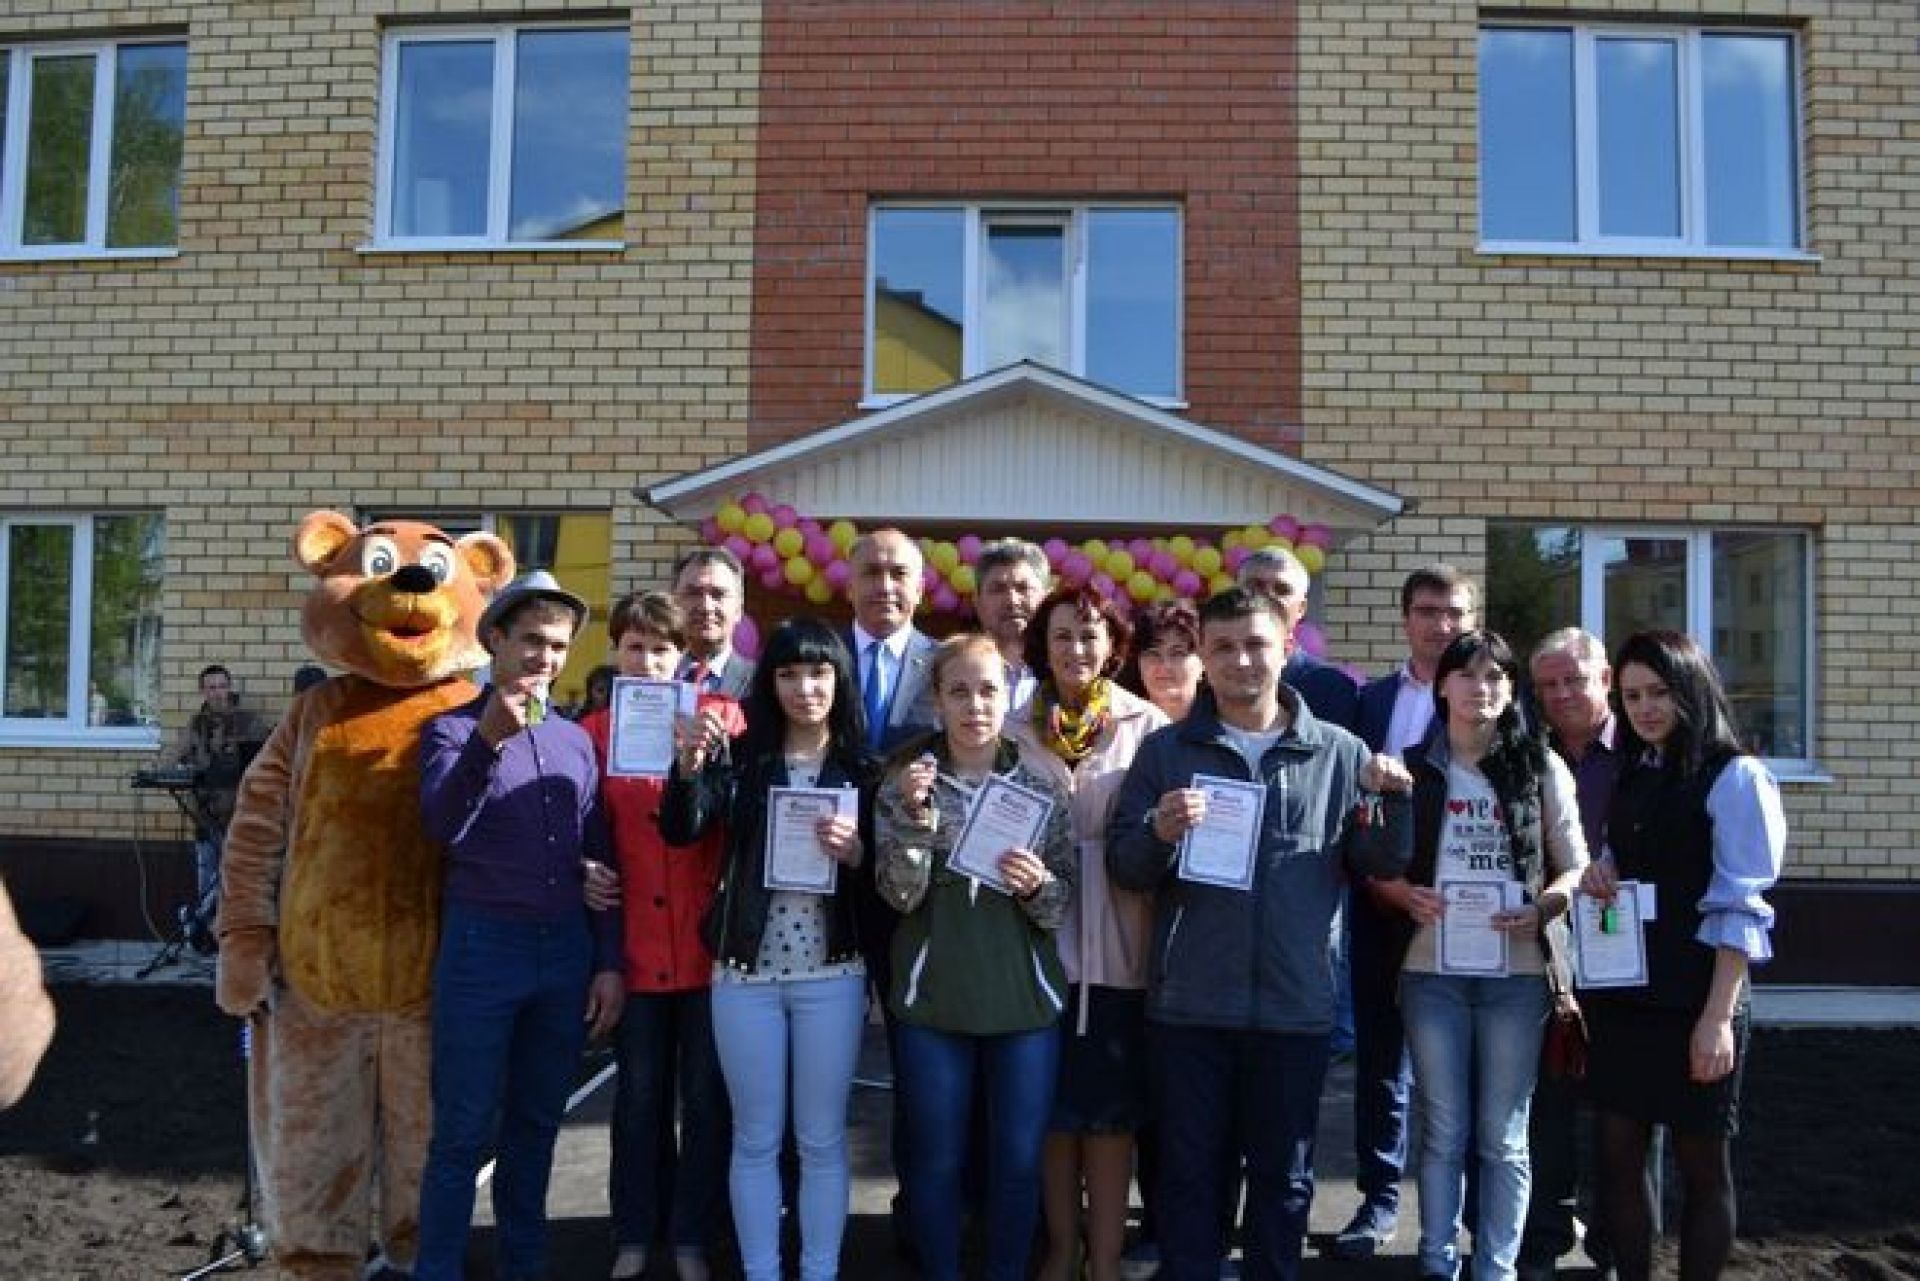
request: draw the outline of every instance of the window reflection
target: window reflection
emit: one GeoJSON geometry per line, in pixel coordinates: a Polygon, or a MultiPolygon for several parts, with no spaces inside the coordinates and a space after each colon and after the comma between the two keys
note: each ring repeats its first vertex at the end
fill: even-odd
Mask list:
{"type": "Polygon", "coordinates": [[[1569,30],[1489,29],[1480,37],[1481,234],[1492,240],[1572,241],[1577,237],[1574,146],[1573,35],[1569,30]]]}
{"type": "Polygon", "coordinates": [[[895,209],[878,211],[874,217],[873,276],[873,388],[876,394],[920,393],[947,385],[963,377],[964,330],[963,325],[964,213],[957,209],[895,209]]]}
{"type": "Polygon", "coordinates": [[[1798,243],[1798,199],[1791,41],[1774,36],[1714,35],[1701,41],[1708,233],[1713,244],[1789,248],[1798,243]]]}
{"type": "Polygon", "coordinates": [[[1601,563],[1604,582],[1604,634],[1613,644],[1638,631],[1652,629],[1687,630],[1687,544],[1683,539],[1608,537],[1592,540],[1601,563]]]}
{"type": "Polygon", "coordinates": [[[1600,231],[1607,235],[1671,238],[1681,235],[1678,130],[1677,44],[1672,40],[1607,38],[1596,42],[1600,231]]]}
{"type": "Polygon", "coordinates": [[[5,638],[5,717],[64,718],[69,714],[70,635],[72,608],[74,526],[15,524],[5,529],[7,548],[7,610],[5,638]]]}
{"type": "Polygon", "coordinates": [[[394,135],[392,231],[398,236],[483,236],[487,230],[488,174],[494,52],[492,41],[431,41],[403,43],[399,48],[398,89],[394,135]]]}
{"type": "Polygon", "coordinates": [[[1164,209],[1093,210],[1087,216],[1086,378],[1135,395],[1173,396],[1179,394],[1178,357],[1180,254],[1177,216],[1164,209]]]}
{"type": "Polygon", "coordinates": [[[96,59],[92,55],[39,57],[32,59],[23,240],[28,245],[59,245],[85,242],[86,233],[96,59]]]}
{"type": "Polygon", "coordinates": [[[1717,666],[1745,736],[1767,755],[1793,757],[1808,755],[1808,735],[1805,721],[1807,656],[1802,611],[1808,588],[1803,544],[1797,535],[1772,531],[1722,531],[1713,534],[1713,650],[1717,666]]]}
{"type": "Polygon", "coordinates": [[[108,214],[107,241],[113,247],[172,246],[177,240],[180,176],[183,150],[187,62],[186,45],[124,45],[117,53],[108,214]]]}
{"type": "Polygon", "coordinates": [[[1018,223],[992,224],[987,230],[982,285],[982,368],[993,369],[1025,359],[1062,369],[1067,366],[1065,234],[1064,225],[1018,223]]]}
{"type": "Polygon", "coordinates": [[[516,58],[510,238],[517,240],[581,239],[618,240],[624,201],[628,42],[626,30],[524,32],[518,37],[516,58]]]}

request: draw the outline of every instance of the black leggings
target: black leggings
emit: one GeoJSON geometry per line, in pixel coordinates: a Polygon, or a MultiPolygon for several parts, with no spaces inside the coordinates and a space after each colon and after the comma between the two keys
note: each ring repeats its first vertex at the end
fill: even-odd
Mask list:
{"type": "MultiPolygon", "coordinates": [[[[1718,1281],[1728,1261],[1735,1232],[1736,1208],[1728,1138],[1722,1134],[1672,1132],[1670,1142],[1681,1179],[1683,1197],[1680,1224],[1680,1281],[1718,1281]]],[[[1649,1123],[1615,1113],[1601,1114],[1601,1191],[1613,1261],[1621,1281],[1647,1281],[1651,1273],[1653,1193],[1645,1168],[1652,1128],[1649,1123]]]]}

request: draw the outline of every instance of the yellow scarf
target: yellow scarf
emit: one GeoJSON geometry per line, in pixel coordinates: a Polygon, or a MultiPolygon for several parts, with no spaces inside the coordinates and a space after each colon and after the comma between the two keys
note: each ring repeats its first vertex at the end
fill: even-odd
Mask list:
{"type": "Polygon", "coordinates": [[[1053,682],[1046,682],[1032,699],[1032,717],[1036,732],[1047,748],[1070,765],[1076,765],[1088,756],[1112,720],[1110,709],[1112,683],[1102,676],[1091,683],[1083,707],[1076,712],[1063,707],[1053,682]]]}

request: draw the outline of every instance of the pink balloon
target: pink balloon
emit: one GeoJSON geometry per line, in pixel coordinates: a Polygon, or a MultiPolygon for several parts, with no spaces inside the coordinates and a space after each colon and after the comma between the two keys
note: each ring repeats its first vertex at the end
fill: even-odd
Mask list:
{"type": "Polygon", "coordinates": [[[782,504],[773,508],[770,513],[777,529],[793,528],[799,521],[798,513],[790,505],[782,504]]]}
{"type": "Polygon", "coordinates": [[[702,541],[710,545],[719,544],[724,536],[716,518],[708,517],[701,522],[700,531],[702,541]]]}
{"type": "Polygon", "coordinates": [[[1117,595],[1115,580],[1108,574],[1102,572],[1093,574],[1088,585],[1097,593],[1110,600],[1117,595]]]}
{"type": "Polygon", "coordinates": [[[930,564],[923,566],[923,594],[930,596],[942,586],[943,582],[939,571],[930,564]]]}
{"type": "Polygon", "coordinates": [[[1189,569],[1179,571],[1172,580],[1173,587],[1180,596],[1191,599],[1199,595],[1203,585],[1202,580],[1198,574],[1189,569]]]}
{"type": "Polygon", "coordinates": [[[1298,521],[1290,515],[1281,514],[1274,517],[1266,524],[1269,532],[1290,542],[1296,541],[1300,533],[1300,526],[1298,521]]]}
{"type": "Polygon", "coordinates": [[[805,518],[799,521],[797,527],[805,537],[810,538],[824,533],[824,529],[817,520],[810,518],[805,518]]]}
{"type": "Polygon", "coordinates": [[[734,629],[732,639],[732,647],[734,651],[749,659],[757,658],[760,652],[761,640],[757,626],[752,618],[743,616],[734,629]]]}
{"type": "Polygon", "coordinates": [[[1092,560],[1083,552],[1074,549],[1065,557],[1060,569],[1062,577],[1071,585],[1079,586],[1086,583],[1093,571],[1092,560]]]}
{"type": "Polygon", "coordinates": [[[837,551],[830,538],[823,533],[817,531],[805,538],[804,553],[807,559],[817,567],[824,567],[837,558],[837,551]]]}
{"type": "Polygon", "coordinates": [[[782,567],[778,551],[769,543],[763,543],[752,547],[749,558],[750,567],[764,574],[778,570],[782,567]]]}
{"type": "Polygon", "coordinates": [[[1331,531],[1323,524],[1311,524],[1300,529],[1298,541],[1303,544],[1317,547],[1324,551],[1330,549],[1331,531]]]}
{"type": "Polygon", "coordinates": [[[744,535],[736,533],[727,536],[722,545],[743,563],[749,560],[754,546],[744,535]]]}
{"type": "Polygon", "coordinates": [[[1154,554],[1155,550],[1150,540],[1143,538],[1136,538],[1127,544],[1127,549],[1137,565],[1146,565],[1151,559],[1154,554]]]}
{"type": "Polygon", "coordinates": [[[952,588],[943,583],[931,593],[931,604],[937,613],[952,613],[958,611],[960,604],[960,598],[952,588]]]}
{"type": "Polygon", "coordinates": [[[768,510],[767,500],[757,492],[751,492],[740,499],[739,504],[748,515],[762,513],[768,510]]]}
{"type": "Polygon", "coordinates": [[[1314,658],[1325,658],[1327,648],[1325,635],[1315,623],[1302,621],[1295,629],[1294,638],[1298,646],[1314,658]]]}
{"type": "Polygon", "coordinates": [[[1070,550],[1068,544],[1063,540],[1056,537],[1046,540],[1042,548],[1051,566],[1055,571],[1059,571],[1070,550]]]}
{"type": "Polygon", "coordinates": [[[777,592],[784,592],[787,585],[783,567],[777,564],[774,568],[764,570],[760,576],[761,585],[770,591],[777,592]]]}
{"type": "Polygon", "coordinates": [[[1237,573],[1241,565],[1250,553],[1247,548],[1239,545],[1227,551],[1224,558],[1225,569],[1230,573],[1237,573]]]}
{"type": "Polygon", "coordinates": [[[837,591],[843,590],[851,580],[852,572],[850,564],[842,559],[835,558],[826,565],[823,571],[823,575],[829,585],[837,591]]]}
{"type": "Polygon", "coordinates": [[[977,536],[969,534],[958,539],[956,543],[956,549],[962,562],[970,565],[976,562],[983,548],[982,540],[977,536]]]}
{"type": "Polygon", "coordinates": [[[1154,576],[1164,582],[1172,582],[1180,569],[1178,562],[1169,551],[1154,551],[1149,560],[1149,569],[1154,576]]]}

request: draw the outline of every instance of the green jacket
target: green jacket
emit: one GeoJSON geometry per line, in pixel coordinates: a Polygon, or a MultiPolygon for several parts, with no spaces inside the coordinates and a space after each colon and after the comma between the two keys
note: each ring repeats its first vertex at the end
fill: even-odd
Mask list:
{"type": "Polygon", "coordinates": [[[1002,739],[993,772],[1054,800],[1037,853],[1053,879],[1026,900],[1016,900],[949,869],[946,862],[966,822],[970,794],[951,783],[945,739],[937,736],[908,745],[891,760],[876,801],[876,884],[882,900],[903,916],[892,940],[893,984],[887,999],[895,1016],[908,1023],[965,1035],[996,1035],[1038,1029],[1055,1021],[1063,1007],[1068,984],[1053,939],[1072,894],[1074,856],[1066,794],[1053,777],[1023,763],[1014,743],[1002,739]],[[903,772],[924,750],[934,753],[942,772],[929,814],[917,816],[904,802],[900,788],[903,772]]]}

